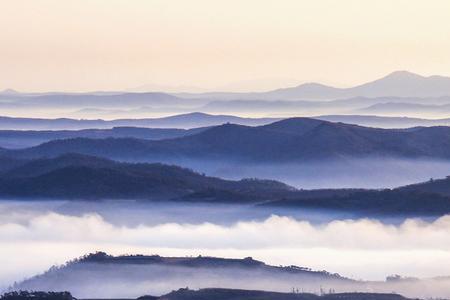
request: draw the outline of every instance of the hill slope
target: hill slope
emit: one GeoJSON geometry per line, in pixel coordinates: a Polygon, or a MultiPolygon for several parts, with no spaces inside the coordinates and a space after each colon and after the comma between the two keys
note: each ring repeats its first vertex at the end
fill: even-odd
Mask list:
{"type": "Polygon", "coordinates": [[[397,190],[408,192],[415,192],[432,193],[450,197],[450,176],[448,176],[444,179],[440,179],[434,180],[435,179],[430,179],[430,181],[406,186],[398,188],[397,190]]]}
{"type": "Polygon", "coordinates": [[[195,134],[179,138],[157,141],[133,139],[89,139],[81,138],[52,141],[35,147],[12,151],[3,151],[4,155],[20,158],[52,157],[71,152],[115,159],[172,162],[195,159],[208,160],[258,162],[270,163],[310,161],[328,159],[379,157],[404,158],[450,159],[450,127],[437,127],[405,129],[380,129],[302,118],[292,118],[262,126],[252,127],[230,124],[214,127],[195,134]]]}
{"type": "Polygon", "coordinates": [[[187,106],[192,106],[204,103],[204,101],[191,99],[187,101],[169,94],[156,92],[140,93],[113,93],[52,93],[30,94],[0,94],[0,99],[5,99],[9,101],[2,103],[3,107],[29,108],[34,107],[44,108],[49,107],[56,108],[69,108],[100,107],[111,108],[151,106],[155,107],[164,106],[176,106],[180,107],[187,106]]]}
{"type": "Polygon", "coordinates": [[[73,154],[69,154],[51,159],[41,159],[16,163],[0,173],[0,197],[39,198],[84,199],[164,199],[179,198],[208,201],[220,201],[253,202],[291,194],[294,189],[279,182],[264,180],[250,180],[230,181],[212,177],[208,177],[180,167],[157,164],[140,164],[120,163],[104,159],[73,154]]]}
{"type": "MultiPolygon", "coordinates": [[[[414,190],[402,187],[397,189],[389,190],[363,190],[344,193],[340,195],[338,193],[315,197],[293,197],[286,199],[271,201],[261,204],[261,207],[287,208],[328,210],[348,212],[356,213],[357,215],[372,216],[442,216],[450,213],[450,197],[441,193],[436,189],[421,187],[414,190]]],[[[448,193],[448,188],[444,191],[448,193]]]]}
{"type": "Polygon", "coordinates": [[[157,164],[144,164],[120,163],[106,159],[76,154],[67,154],[56,158],[28,160],[15,160],[3,159],[12,163],[0,166],[0,198],[41,199],[97,200],[102,199],[129,199],[155,201],[164,201],[175,200],[187,202],[198,202],[240,204],[253,204],[273,210],[284,207],[334,210],[363,215],[439,216],[450,212],[450,179],[435,180],[419,184],[384,190],[337,189],[298,190],[277,181],[250,179],[235,181],[206,176],[180,167],[157,164]]]}
{"type": "Polygon", "coordinates": [[[53,140],[75,138],[79,137],[96,139],[112,137],[119,138],[134,138],[156,140],[180,137],[200,132],[206,128],[185,129],[155,128],[121,127],[115,127],[111,129],[101,129],[67,130],[30,131],[18,130],[0,130],[0,147],[11,148],[22,148],[34,146],[53,140]]]}
{"type": "Polygon", "coordinates": [[[97,298],[114,297],[135,297],[145,294],[161,295],[183,286],[188,286],[192,288],[204,288],[218,286],[250,289],[255,288],[281,290],[289,291],[295,282],[310,286],[315,290],[319,289],[320,285],[329,286],[333,284],[352,285],[354,281],[323,271],[319,272],[299,267],[274,267],[248,257],[244,259],[233,259],[198,256],[199,257],[162,257],[157,255],[147,256],[142,255],[112,256],[99,252],[76,260],[61,267],[53,268],[43,274],[28,279],[16,285],[13,289],[30,290],[59,290],[70,291],[75,297],[80,298],[92,297],[97,298]]]}
{"type": "Polygon", "coordinates": [[[214,288],[208,288],[196,291],[188,289],[181,289],[162,296],[158,299],[163,300],[208,300],[212,299],[217,300],[405,300],[406,298],[400,295],[391,293],[384,294],[378,293],[349,293],[327,294],[319,296],[312,293],[287,293],[263,291],[249,290],[214,288]]]}
{"type": "Polygon", "coordinates": [[[110,129],[114,127],[134,127],[157,128],[192,128],[205,127],[219,125],[226,123],[233,123],[253,126],[267,124],[280,119],[276,118],[244,118],[227,115],[213,115],[195,112],[191,113],[158,118],[128,119],[103,120],[99,119],[95,120],[81,119],[70,119],[66,118],[54,119],[26,118],[0,117],[0,129],[7,130],[62,130],[101,129],[110,129]]]}
{"type": "Polygon", "coordinates": [[[210,257],[169,257],[137,255],[111,256],[101,251],[75,260],[59,267],[53,267],[46,272],[16,284],[12,289],[19,290],[35,290],[68,291],[78,298],[135,298],[144,294],[161,295],[161,300],[224,299],[228,300],[251,299],[359,300],[365,299],[374,300],[399,300],[406,299],[396,294],[392,294],[393,290],[413,298],[436,296],[443,297],[450,295],[448,278],[422,279],[372,282],[351,280],[325,271],[313,271],[307,268],[292,266],[272,266],[248,257],[243,259],[234,259],[210,257]],[[310,294],[286,294],[294,288],[317,293],[324,291],[334,290],[337,294],[318,296],[310,294]],[[174,290],[180,287],[188,287],[199,291],[187,289],[174,290]],[[367,292],[362,294],[352,292],[367,292]],[[350,291],[353,293],[341,293],[350,291]],[[213,288],[218,286],[222,289],[213,288]]]}

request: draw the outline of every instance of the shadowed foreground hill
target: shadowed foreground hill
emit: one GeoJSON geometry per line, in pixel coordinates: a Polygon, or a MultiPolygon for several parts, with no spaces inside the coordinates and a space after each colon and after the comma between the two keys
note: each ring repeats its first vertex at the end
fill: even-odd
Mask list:
{"type": "Polygon", "coordinates": [[[159,295],[165,294],[182,286],[198,289],[218,286],[230,288],[259,289],[290,291],[294,283],[300,283],[310,286],[311,290],[319,291],[321,284],[326,286],[353,285],[354,281],[323,271],[315,271],[305,268],[291,266],[287,267],[274,267],[248,257],[244,259],[235,259],[208,257],[162,257],[157,255],[147,256],[142,255],[112,256],[99,252],[70,262],[61,267],[53,267],[43,274],[32,277],[14,286],[13,290],[48,290],[69,291],[77,298],[137,297],[144,294],[159,295]]]}
{"type": "Polygon", "coordinates": [[[435,215],[442,215],[450,213],[450,175],[443,179],[432,179],[426,182],[408,185],[392,189],[376,190],[347,190],[347,193],[334,193],[308,195],[303,191],[298,192],[299,197],[294,196],[288,199],[284,199],[266,202],[259,205],[267,207],[278,207],[328,209],[343,211],[350,211],[371,214],[385,214],[400,215],[404,214],[435,215]]]}
{"type": "Polygon", "coordinates": [[[307,268],[292,266],[272,266],[250,258],[236,259],[209,257],[169,257],[137,255],[111,256],[101,251],[69,262],[62,266],[51,268],[43,274],[32,277],[13,286],[12,290],[33,290],[68,291],[78,298],[134,298],[144,295],[163,295],[160,299],[172,300],[211,299],[217,300],[254,299],[280,299],[331,300],[403,300],[401,296],[393,294],[392,290],[410,297],[444,297],[450,295],[449,278],[427,279],[399,279],[374,282],[352,280],[326,271],[313,271],[307,268]],[[317,294],[332,291],[339,294],[319,296],[311,294],[297,294],[289,293],[293,288],[317,294]],[[350,293],[341,295],[347,291],[370,293],[364,294],[350,293]],[[191,288],[176,291],[180,286],[191,288]],[[374,293],[391,293],[383,295],[369,294],[374,293]]]}
{"type": "Polygon", "coordinates": [[[0,300],[77,300],[68,292],[54,292],[50,291],[46,292],[42,291],[35,291],[31,292],[25,291],[11,291],[0,296],[0,300]]]}
{"type": "Polygon", "coordinates": [[[430,179],[430,181],[421,183],[414,184],[398,188],[398,190],[408,192],[414,192],[433,193],[441,195],[450,197],[450,176],[448,176],[444,179],[430,179]]]}
{"type": "Polygon", "coordinates": [[[441,216],[450,213],[450,197],[435,192],[430,188],[428,192],[425,185],[423,189],[411,190],[404,188],[380,190],[363,190],[346,193],[331,195],[326,195],[322,197],[293,197],[286,199],[270,201],[258,205],[264,207],[305,208],[322,210],[323,209],[337,211],[353,212],[364,215],[370,215],[429,216],[441,216]]]}
{"type": "MultiPolygon", "coordinates": [[[[318,295],[309,293],[287,293],[252,290],[216,288],[211,288],[196,290],[191,290],[187,288],[180,289],[159,297],[147,295],[138,297],[136,300],[209,300],[213,299],[216,300],[406,300],[407,298],[397,294],[365,293],[347,293],[318,295]]],[[[29,292],[23,291],[17,292],[13,291],[0,296],[0,300],[77,300],[69,292],[29,292]]],[[[87,300],[95,300],[93,299],[84,299],[87,300]]],[[[119,299],[110,299],[113,300],[121,300],[119,299]]]]}
{"type": "Polygon", "coordinates": [[[121,163],[105,159],[75,154],[69,154],[51,159],[42,159],[20,162],[16,161],[8,168],[3,165],[3,171],[0,167],[0,196],[5,197],[32,198],[89,199],[166,199],[186,197],[192,194],[209,194],[201,200],[252,202],[282,197],[293,192],[293,188],[277,181],[249,179],[237,181],[225,180],[206,176],[181,167],[158,164],[142,164],[121,163]]]}
{"type": "Polygon", "coordinates": [[[211,160],[267,163],[301,162],[328,159],[377,157],[407,159],[419,158],[434,159],[450,159],[450,127],[437,127],[402,129],[378,129],[304,118],[293,118],[262,126],[253,127],[229,124],[218,126],[184,137],[157,141],[123,138],[93,139],[81,138],[53,141],[28,149],[5,151],[11,157],[24,158],[52,157],[71,152],[104,157],[112,159],[168,162],[180,160],[211,160]]]}
{"type": "Polygon", "coordinates": [[[278,208],[301,208],[342,211],[366,215],[411,215],[420,216],[424,215],[439,216],[450,212],[450,179],[436,180],[394,189],[376,190],[354,189],[333,189],[299,190],[277,181],[256,179],[246,179],[235,181],[206,176],[185,168],[157,163],[123,163],[101,158],[76,154],[67,154],[54,158],[46,159],[24,160],[3,158],[4,164],[0,165],[0,198],[7,199],[15,198],[22,199],[66,199],[79,200],[128,199],[152,201],[167,201],[174,200],[188,202],[224,203],[233,204],[254,204],[271,209],[278,208]]]}
{"type": "Polygon", "coordinates": [[[398,294],[364,293],[348,293],[328,294],[320,296],[310,293],[287,293],[263,291],[231,289],[213,288],[209,288],[207,289],[201,289],[197,291],[186,289],[181,289],[162,296],[158,299],[163,300],[227,300],[405,300],[408,299],[398,294]]]}

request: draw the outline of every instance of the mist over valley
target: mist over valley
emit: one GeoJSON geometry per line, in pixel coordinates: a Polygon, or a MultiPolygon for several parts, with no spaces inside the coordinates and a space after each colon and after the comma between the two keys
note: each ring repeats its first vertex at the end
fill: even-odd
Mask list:
{"type": "MultiPolygon", "coordinates": [[[[317,83],[260,93],[206,93],[188,94],[157,92],[33,93],[1,92],[0,147],[0,285],[1,290],[68,291],[78,298],[134,298],[149,294],[174,299],[244,294],[248,297],[294,297],[296,288],[306,293],[320,294],[329,291],[325,297],[357,297],[353,292],[372,293],[370,297],[398,297],[393,292],[412,298],[449,298],[450,225],[450,132],[446,106],[450,104],[448,77],[425,77],[406,72],[395,72],[383,78],[352,88],[334,88],[317,83]]],[[[301,292],[298,297],[319,297],[301,292]]]]}

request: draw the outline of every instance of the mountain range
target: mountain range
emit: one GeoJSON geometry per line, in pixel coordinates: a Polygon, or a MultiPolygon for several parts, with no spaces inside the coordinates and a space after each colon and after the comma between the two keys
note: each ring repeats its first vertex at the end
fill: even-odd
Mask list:
{"type": "Polygon", "coordinates": [[[9,148],[24,148],[38,145],[52,140],[76,138],[89,138],[93,139],[106,138],[133,138],[153,140],[158,140],[175,138],[197,133],[207,129],[207,127],[188,129],[164,128],[152,128],[130,127],[114,127],[111,129],[94,129],[72,130],[46,130],[42,131],[10,130],[0,130],[0,147],[9,148]]]}
{"type": "Polygon", "coordinates": [[[441,126],[450,126],[450,118],[436,119],[411,118],[409,117],[390,117],[386,116],[366,115],[321,115],[313,118],[327,121],[344,123],[358,125],[366,127],[372,127],[389,129],[402,128],[420,127],[441,126]]]}
{"type": "Polygon", "coordinates": [[[181,201],[185,203],[199,202],[217,204],[255,205],[259,207],[273,210],[277,208],[295,208],[340,211],[365,215],[397,215],[440,216],[450,212],[450,177],[392,189],[377,190],[361,189],[321,189],[313,190],[297,189],[277,181],[257,179],[244,179],[235,181],[206,176],[181,167],[159,164],[133,163],[116,162],[106,159],[75,154],[66,154],[55,158],[27,160],[12,160],[4,158],[5,163],[0,166],[0,199],[58,199],[94,201],[114,199],[152,201],[181,201]]]}
{"type": "Polygon", "coordinates": [[[82,119],[72,119],[64,118],[52,119],[28,118],[0,117],[0,130],[71,130],[94,129],[110,129],[114,127],[133,127],[156,128],[178,128],[186,129],[219,125],[226,123],[232,123],[252,126],[267,124],[281,119],[278,118],[246,118],[227,115],[213,115],[195,112],[194,113],[182,114],[158,118],[130,119],[103,120],[99,119],[92,120],[82,119]]]}
{"type": "Polygon", "coordinates": [[[338,159],[374,157],[444,159],[450,159],[450,127],[420,127],[408,129],[379,129],[305,118],[291,118],[265,125],[253,127],[233,124],[226,124],[209,128],[195,134],[177,138],[156,141],[128,138],[113,138],[99,139],[79,138],[51,141],[34,147],[15,150],[0,149],[0,154],[16,158],[29,158],[52,157],[71,152],[120,160],[139,161],[174,162],[182,160],[209,160],[275,163],[338,159]]]}
{"type": "MultiPolygon", "coordinates": [[[[255,100],[236,100],[232,99],[228,100],[213,100],[195,110],[208,113],[247,114],[269,114],[279,116],[294,116],[292,115],[306,116],[326,114],[339,114],[343,115],[354,114],[371,114],[370,110],[372,106],[377,105],[417,105],[432,106],[434,114],[440,116],[446,113],[446,107],[450,102],[450,97],[444,96],[445,97],[432,98],[428,97],[424,98],[416,97],[378,97],[374,98],[362,97],[343,98],[336,100],[317,101],[309,100],[255,100]]],[[[402,112],[398,110],[393,110],[390,115],[397,116],[409,116],[408,112],[402,112]]],[[[416,117],[420,111],[412,111],[416,117]]]]}
{"type": "MultiPolygon", "coordinates": [[[[160,118],[134,119],[99,120],[55,119],[43,119],[0,117],[0,147],[7,148],[21,148],[35,146],[42,143],[57,139],[63,139],[81,137],[90,138],[127,137],[156,140],[180,137],[199,132],[210,127],[230,123],[241,125],[254,126],[264,125],[283,120],[279,118],[244,118],[228,115],[212,115],[201,113],[191,113],[160,118]]],[[[450,126],[450,119],[427,119],[400,117],[385,117],[369,115],[321,115],[313,118],[320,120],[358,125],[369,127],[386,128],[405,128],[423,126],[450,126]]]]}
{"type": "Polygon", "coordinates": [[[183,93],[175,95],[182,97],[193,98],[204,98],[230,100],[231,99],[247,99],[270,100],[326,100],[356,97],[382,97],[386,96],[399,97],[438,97],[450,95],[450,78],[442,76],[432,76],[426,77],[406,71],[396,71],[382,78],[360,85],[348,88],[338,88],[325,85],[318,83],[306,83],[295,87],[278,89],[266,92],[254,93],[214,93],[192,94],[183,93]]]}
{"type": "Polygon", "coordinates": [[[126,101],[132,106],[152,106],[175,105],[186,106],[204,103],[205,99],[240,100],[250,99],[257,100],[328,100],[358,97],[367,97],[371,98],[384,97],[413,97],[428,98],[450,96],[450,77],[440,76],[423,76],[407,71],[395,71],[383,77],[360,85],[347,88],[338,88],[314,82],[305,83],[297,86],[272,90],[265,92],[249,92],[245,93],[221,92],[193,93],[174,93],[157,91],[137,92],[115,91],[107,92],[73,93],[54,92],[50,93],[22,93],[9,89],[0,92],[0,100],[6,100],[10,101],[21,100],[17,103],[25,103],[30,105],[55,106],[61,105],[74,106],[88,106],[92,104],[102,107],[123,107],[126,101]],[[190,101],[182,100],[187,97],[190,101]]]}
{"type": "Polygon", "coordinates": [[[358,213],[358,215],[371,216],[441,216],[450,212],[450,179],[441,179],[437,185],[430,182],[417,184],[417,188],[411,188],[407,186],[394,189],[376,190],[362,190],[348,191],[345,193],[336,193],[329,192],[324,196],[314,196],[306,197],[300,194],[300,197],[294,197],[262,203],[257,205],[268,208],[313,209],[358,213]]]}
{"type": "Polygon", "coordinates": [[[450,104],[444,104],[440,105],[430,104],[404,103],[400,102],[389,102],[385,103],[379,103],[371,105],[365,108],[359,109],[358,112],[363,113],[378,115],[405,115],[428,116],[448,116],[450,112],[450,104]]]}
{"type": "MultiPolygon", "coordinates": [[[[372,106],[386,103],[392,105],[397,103],[416,104],[425,106],[434,105],[433,115],[427,117],[437,117],[446,118],[449,109],[441,105],[450,105],[450,78],[441,76],[432,76],[426,77],[404,71],[396,71],[380,79],[350,88],[337,88],[315,83],[308,83],[295,87],[279,89],[266,92],[250,93],[219,93],[173,94],[158,92],[135,93],[125,92],[61,93],[29,93],[7,92],[0,93],[0,107],[5,115],[16,116],[45,116],[54,115],[79,118],[104,118],[108,119],[141,118],[171,114],[198,112],[220,114],[239,114],[279,118],[283,116],[289,117],[298,116],[312,116],[334,114],[365,114],[373,110],[372,106]]],[[[391,115],[421,117],[415,110],[413,115],[397,110],[391,115]]],[[[193,127],[210,126],[205,124],[190,125],[193,127]]],[[[113,126],[131,126],[123,124],[116,124],[113,126]]],[[[21,129],[11,127],[3,129],[21,129]]],[[[57,127],[54,129],[69,129],[57,127]]],[[[34,129],[30,127],[25,129],[34,129]]]]}
{"type": "Polygon", "coordinates": [[[109,93],[51,93],[33,94],[7,93],[0,94],[0,107],[15,107],[19,108],[28,107],[51,108],[66,107],[92,107],[119,108],[149,106],[156,107],[167,106],[188,107],[203,104],[205,100],[184,99],[165,93],[156,92],[148,93],[140,93],[113,92],[109,93]]]}

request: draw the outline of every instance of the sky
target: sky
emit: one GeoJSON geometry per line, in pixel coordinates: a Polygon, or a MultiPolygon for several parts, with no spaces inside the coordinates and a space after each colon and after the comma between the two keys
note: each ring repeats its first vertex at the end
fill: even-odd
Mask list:
{"type": "Polygon", "coordinates": [[[87,1],[51,0],[0,0],[0,89],[12,88],[23,91],[79,91],[132,89],[138,87],[176,91],[224,90],[228,91],[265,90],[311,81],[317,81],[338,86],[350,86],[378,78],[396,70],[408,70],[424,75],[450,75],[450,0],[284,0],[190,0],[91,0],[87,1]]]}

